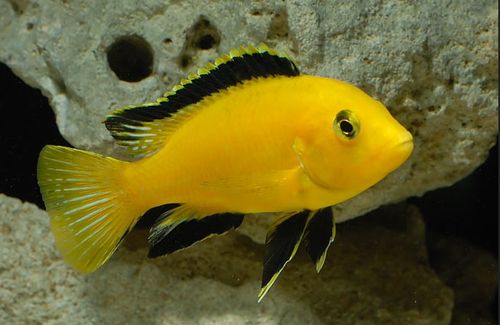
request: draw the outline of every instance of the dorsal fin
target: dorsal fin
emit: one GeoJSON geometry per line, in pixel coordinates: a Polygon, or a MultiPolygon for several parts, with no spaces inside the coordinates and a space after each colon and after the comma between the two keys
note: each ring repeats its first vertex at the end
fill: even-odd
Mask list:
{"type": "Polygon", "coordinates": [[[229,54],[222,56],[212,63],[198,70],[197,74],[190,75],[176,86],[154,102],[138,105],[124,107],[108,115],[105,122],[107,128],[120,145],[126,146],[129,154],[135,157],[143,157],[151,155],[163,146],[170,133],[177,129],[180,124],[194,112],[186,108],[200,101],[204,98],[253,78],[280,76],[298,76],[299,72],[296,66],[287,56],[269,48],[262,44],[257,47],[251,46],[231,50],[229,54]]]}

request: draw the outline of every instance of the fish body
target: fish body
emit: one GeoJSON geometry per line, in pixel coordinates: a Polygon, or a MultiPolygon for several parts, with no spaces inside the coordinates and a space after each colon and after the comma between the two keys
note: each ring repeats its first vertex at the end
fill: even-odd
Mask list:
{"type": "MultiPolygon", "coordinates": [[[[386,157],[385,168],[375,168],[371,171],[372,177],[359,177],[352,174],[356,169],[351,153],[335,146],[344,146],[332,131],[332,117],[343,108],[357,105],[385,113],[384,107],[353,86],[342,82],[326,78],[304,75],[292,78],[286,77],[251,81],[226,93],[216,94],[199,103],[204,108],[197,111],[168,141],[156,154],[129,165],[125,174],[132,189],[144,194],[136,197],[146,209],[163,204],[180,202],[215,213],[231,211],[246,213],[293,211],[307,209],[314,210],[339,203],[372,185],[387,173],[391,157],[397,165],[397,157],[389,156],[402,154],[396,151],[392,154],[391,140],[395,145],[406,139],[393,138],[385,140],[389,148],[385,155],[382,148],[377,148],[376,155],[382,155],[386,157]],[[310,166],[317,173],[336,173],[323,181],[317,183],[302,166],[298,145],[307,146],[311,143],[321,141],[327,144],[317,146],[318,153],[329,157],[322,167],[310,166]],[[361,181],[355,186],[344,186],[338,181],[345,172],[361,181]],[[377,175],[376,170],[383,175],[377,175]]],[[[367,155],[358,164],[366,166],[375,163],[374,157],[367,155]]],[[[389,114],[384,114],[389,121],[394,123],[394,132],[398,132],[400,127],[389,114]]],[[[400,137],[411,139],[408,133],[404,133],[400,137]]]]}
{"type": "Polygon", "coordinates": [[[286,57],[262,45],[234,50],[191,76],[155,102],[123,108],[107,117],[106,126],[118,142],[126,147],[131,155],[142,158],[131,163],[75,149],[47,146],[40,155],[38,170],[39,182],[57,244],[68,263],[82,271],[93,271],[108,259],[124,237],[142,215],[151,208],[169,204],[177,204],[159,216],[150,233],[150,257],[161,256],[186,247],[207,237],[238,227],[246,213],[277,212],[279,216],[268,234],[262,288],[259,299],[265,295],[287,262],[292,258],[302,240],[319,272],[335,233],[333,217],[328,207],[351,198],[379,181],[407,159],[413,148],[412,135],[394,119],[383,105],[351,84],[329,78],[299,74],[295,65],[286,57]]]}

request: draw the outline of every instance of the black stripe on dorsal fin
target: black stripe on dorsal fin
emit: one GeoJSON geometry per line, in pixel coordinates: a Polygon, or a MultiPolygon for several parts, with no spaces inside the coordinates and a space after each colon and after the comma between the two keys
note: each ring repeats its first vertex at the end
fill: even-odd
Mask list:
{"type": "Polygon", "coordinates": [[[287,76],[291,77],[299,75],[299,71],[295,64],[285,55],[277,52],[262,44],[257,47],[250,46],[234,49],[203,68],[199,69],[197,73],[189,75],[187,79],[183,79],[179,84],[154,102],[138,105],[127,106],[108,115],[104,123],[118,144],[127,147],[129,154],[135,157],[142,157],[151,155],[164,145],[169,134],[175,130],[183,119],[176,118],[181,111],[185,117],[195,111],[185,109],[190,105],[194,104],[209,96],[254,78],[263,78],[279,76],[287,76]]]}

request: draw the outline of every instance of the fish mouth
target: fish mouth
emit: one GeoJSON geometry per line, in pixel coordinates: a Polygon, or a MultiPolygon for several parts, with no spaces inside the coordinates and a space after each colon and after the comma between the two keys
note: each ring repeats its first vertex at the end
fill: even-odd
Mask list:
{"type": "Polygon", "coordinates": [[[411,133],[406,130],[404,130],[403,134],[398,138],[400,139],[395,146],[394,146],[396,150],[404,152],[404,151],[408,151],[409,154],[413,151],[414,145],[413,137],[411,133]]]}
{"type": "Polygon", "coordinates": [[[414,142],[413,135],[412,137],[411,133],[407,132],[407,133],[403,140],[399,142],[398,146],[409,146],[413,147],[414,142]]]}
{"type": "Polygon", "coordinates": [[[404,141],[397,144],[396,147],[397,148],[404,148],[412,150],[414,146],[413,138],[408,140],[404,141]]]}
{"type": "Polygon", "coordinates": [[[414,147],[414,143],[412,138],[410,136],[410,138],[396,144],[393,148],[393,150],[397,158],[399,156],[402,163],[407,160],[413,151],[414,147]]]}

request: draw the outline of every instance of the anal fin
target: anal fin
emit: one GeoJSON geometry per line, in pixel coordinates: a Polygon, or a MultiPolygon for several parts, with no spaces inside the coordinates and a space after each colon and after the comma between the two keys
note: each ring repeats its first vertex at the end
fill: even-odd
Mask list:
{"type": "Polygon", "coordinates": [[[190,246],[214,235],[219,235],[236,228],[240,226],[244,218],[244,214],[228,213],[214,214],[207,216],[202,215],[199,213],[195,213],[187,208],[180,207],[167,214],[151,229],[149,238],[150,248],[148,257],[152,258],[172,253],[190,246]]]}
{"type": "Polygon", "coordinates": [[[323,267],[328,249],[330,245],[333,241],[335,236],[335,223],[333,213],[331,207],[327,207],[314,212],[309,221],[304,236],[305,248],[316,267],[317,272],[320,272],[321,268],[323,267]]]}
{"type": "Polygon", "coordinates": [[[309,209],[295,214],[284,214],[276,220],[271,230],[268,234],[266,240],[264,264],[262,279],[262,287],[258,297],[259,303],[270,289],[285,266],[294,256],[298,248],[303,237],[310,213],[309,209]]]}

